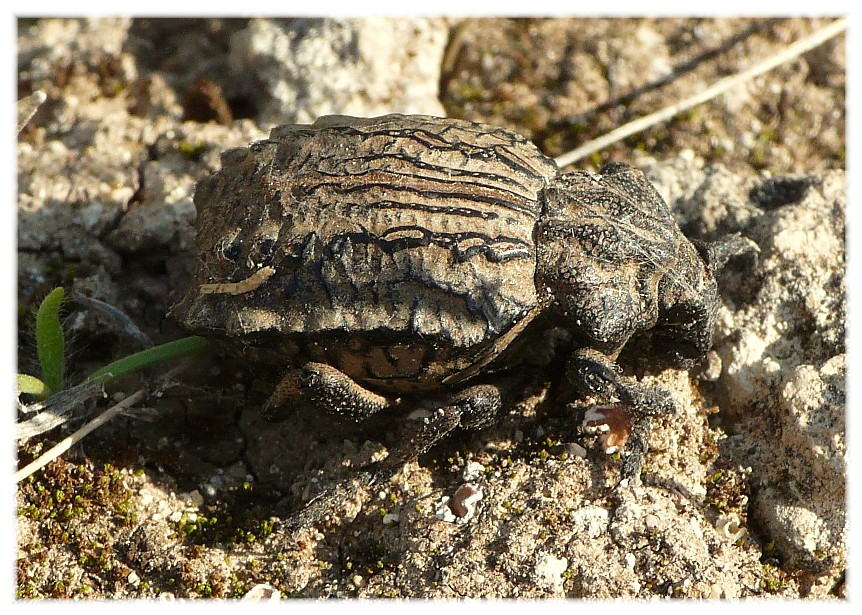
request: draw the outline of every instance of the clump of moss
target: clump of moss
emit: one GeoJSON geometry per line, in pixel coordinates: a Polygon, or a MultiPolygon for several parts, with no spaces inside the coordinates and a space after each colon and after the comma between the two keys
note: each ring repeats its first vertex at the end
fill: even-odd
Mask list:
{"type": "MultiPolygon", "coordinates": [[[[19,561],[18,579],[31,579],[18,585],[18,596],[22,598],[46,597],[66,599],[85,596],[95,589],[84,582],[86,576],[124,585],[130,570],[116,553],[119,537],[132,528],[136,521],[131,502],[133,477],[109,464],[98,465],[69,463],[63,460],[54,460],[41,471],[27,478],[19,484],[20,497],[18,514],[32,521],[40,538],[38,545],[32,544],[21,547],[29,556],[19,561]],[[74,574],[71,570],[68,578],[33,581],[38,575],[28,574],[30,566],[45,566],[49,550],[56,547],[69,552],[83,571],[90,574],[74,574]]],[[[20,453],[24,458],[38,455],[40,445],[27,445],[20,453]]]]}
{"type": "Polygon", "coordinates": [[[184,538],[187,543],[194,545],[204,545],[217,543],[235,546],[253,544],[271,535],[275,530],[275,523],[270,517],[264,502],[256,496],[253,483],[244,483],[225,492],[218,502],[204,507],[193,515],[185,514],[173,524],[175,532],[184,538]]]}

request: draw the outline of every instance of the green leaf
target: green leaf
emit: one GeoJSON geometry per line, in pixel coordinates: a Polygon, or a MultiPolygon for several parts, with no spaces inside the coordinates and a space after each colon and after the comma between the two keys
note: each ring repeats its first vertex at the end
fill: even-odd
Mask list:
{"type": "Polygon", "coordinates": [[[114,379],[126,374],[148,367],[157,363],[182,357],[201,352],[209,347],[209,342],[205,338],[197,336],[191,336],[153,347],[137,353],[130,355],[106,365],[89,376],[89,380],[104,375],[109,375],[109,380],[114,379]]]}
{"type": "Polygon", "coordinates": [[[18,373],[17,376],[17,387],[19,393],[35,395],[40,401],[50,396],[51,391],[43,381],[33,376],[18,373]]]}
{"type": "Polygon", "coordinates": [[[49,293],[41,303],[36,316],[36,333],[37,353],[41,369],[42,379],[51,393],[56,393],[64,388],[64,335],[59,319],[59,309],[64,296],[64,291],[63,287],[57,287],[49,293]]]}

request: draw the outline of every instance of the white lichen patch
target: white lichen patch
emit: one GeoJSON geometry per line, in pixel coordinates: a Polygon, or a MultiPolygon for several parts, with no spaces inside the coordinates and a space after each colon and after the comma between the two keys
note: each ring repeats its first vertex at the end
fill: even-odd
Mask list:
{"type": "Polygon", "coordinates": [[[534,570],[536,577],[536,582],[538,586],[550,590],[556,594],[562,593],[564,586],[564,575],[569,563],[567,558],[563,557],[558,557],[546,552],[540,552],[537,557],[536,565],[534,570]]]}
{"type": "Polygon", "coordinates": [[[480,463],[476,462],[468,462],[465,467],[462,473],[462,478],[466,481],[470,482],[478,480],[485,473],[486,467],[480,463]]]}

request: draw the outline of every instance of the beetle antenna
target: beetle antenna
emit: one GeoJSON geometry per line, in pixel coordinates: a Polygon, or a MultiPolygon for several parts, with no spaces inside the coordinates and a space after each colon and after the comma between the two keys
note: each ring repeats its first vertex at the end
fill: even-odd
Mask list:
{"type": "Polygon", "coordinates": [[[723,238],[717,241],[707,243],[696,240],[692,242],[711,273],[715,276],[722,270],[729,259],[738,256],[748,253],[759,254],[760,248],[755,242],[737,233],[723,238]]]}

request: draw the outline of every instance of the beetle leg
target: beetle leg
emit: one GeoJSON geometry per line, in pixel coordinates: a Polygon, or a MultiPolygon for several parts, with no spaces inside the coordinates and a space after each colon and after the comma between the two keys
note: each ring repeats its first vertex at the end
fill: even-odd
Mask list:
{"type": "Polygon", "coordinates": [[[308,400],[323,411],[344,416],[360,421],[392,405],[388,399],[364,388],[338,369],[327,364],[310,362],[300,368],[291,370],[286,374],[266,403],[266,407],[274,407],[282,405],[289,401],[300,399],[308,400]]]}
{"type": "Polygon", "coordinates": [[[676,414],[677,408],[670,394],[665,389],[645,385],[632,378],[621,375],[615,363],[608,357],[594,350],[584,349],[575,352],[569,360],[568,375],[571,382],[581,394],[601,396],[606,401],[616,398],[620,403],[596,407],[593,412],[588,412],[585,423],[589,422],[592,429],[604,424],[611,431],[613,424],[623,425],[625,434],[608,434],[615,439],[625,441],[624,459],[620,475],[621,481],[638,482],[652,428],[652,417],[664,414],[676,414]]]}
{"type": "Polygon", "coordinates": [[[456,394],[449,404],[457,409],[460,419],[460,425],[467,429],[482,429],[492,424],[503,406],[503,392],[499,386],[488,384],[477,384],[469,387],[456,394]]]}
{"type": "Polygon", "coordinates": [[[640,480],[641,472],[648,449],[648,442],[652,427],[652,416],[645,415],[637,418],[629,435],[625,448],[625,456],[620,471],[620,483],[637,484],[640,480]]]}
{"type": "Polygon", "coordinates": [[[583,395],[595,395],[609,400],[613,398],[636,409],[639,414],[653,415],[676,413],[675,405],[670,395],[662,389],[645,385],[630,377],[623,376],[615,362],[607,356],[597,351],[589,349],[582,349],[573,353],[568,362],[567,373],[569,380],[576,390],[583,395]]]}
{"type": "Polygon", "coordinates": [[[349,479],[345,479],[307,503],[304,507],[284,521],[283,526],[289,532],[313,525],[335,514],[342,508],[344,500],[354,497],[358,488],[371,486],[385,482],[408,462],[423,454],[457,428],[478,429],[490,424],[503,406],[501,390],[493,385],[481,384],[468,387],[448,400],[446,404],[434,410],[419,412],[409,423],[397,446],[393,447],[386,458],[377,464],[362,469],[349,479]]]}
{"type": "Polygon", "coordinates": [[[566,369],[568,379],[578,392],[583,395],[594,395],[609,398],[613,397],[617,390],[620,378],[619,369],[614,361],[598,351],[587,349],[576,350],[570,357],[566,369]]]}
{"type": "Polygon", "coordinates": [[[401,438],[401,442],[381,464],[381,473],[386,475],[386,468],[391,468],[390,474],[395,472],[407,462],[425,453],[446,436],[459,427],[466,429],[480,429],[491,425],[503,405],[501,391],[497,386],[486,384],[479,384],[467,388],[456,394],[443,406],[431,411],[414,413],[415,417],[406,429],[410,431],[401,438]]]}

